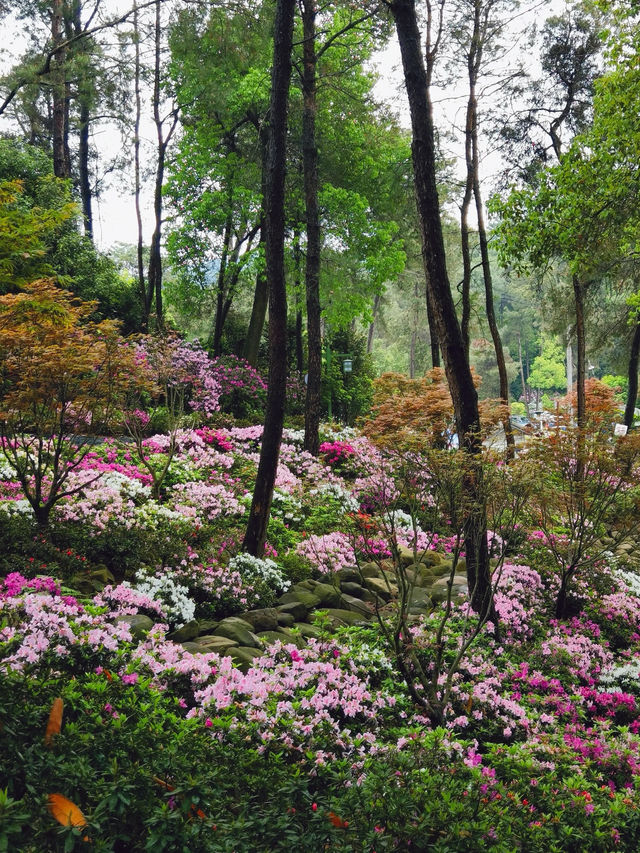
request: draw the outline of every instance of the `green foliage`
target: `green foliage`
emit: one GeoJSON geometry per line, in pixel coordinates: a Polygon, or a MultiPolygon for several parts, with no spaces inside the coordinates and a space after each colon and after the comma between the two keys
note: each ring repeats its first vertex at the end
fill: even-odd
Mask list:
{"type": "Polygon", "coordinates": [[[512,415],[524,416],[528,414],[525,404],[521,402],[517,401],[513,401],[510,405],[510,411],[512,415]]]}
{"type": "Polygon", "coordinates": [[[547,390],[566,390],[566,376],[564,362],[564,354],[561,346],[548,338],[543,340],[542,352],[534,359],[529,376],[528,381],[532,387],[547,390]]]}
{"type": "Polygon", "coordinates": [[[373,382],[374,374],[371,357],[366,351],[366,338],[360,334],[350,330],[335,332],[330,339],[332,354],[331,362],[328,371],[325,359],[322,388],[324,409],[327,410],[330,396],[333,416],[345,423],[352,425],[358,417],[365,415],[370,409],[373,396],[373,382]],[[352,361],[352,372],[344,374],[343,369],[343,359],[336,354],[348,354],[352,361]]]}

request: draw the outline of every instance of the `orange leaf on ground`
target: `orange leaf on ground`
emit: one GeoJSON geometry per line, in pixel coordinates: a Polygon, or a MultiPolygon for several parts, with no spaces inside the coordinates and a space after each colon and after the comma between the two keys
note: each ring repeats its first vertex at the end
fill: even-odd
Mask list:
{"type": "Polygon", "coordinates": [[[52,816],[60,823],[64,826],[84,827],[87,823],[86,819],[81,811],[75,804],[59,793],[53,793],[48,796],[48,808],[52,816]]]}
{"type": "Polygon", "coordinates": [[[343,820],[343,819],[333,812],[330,811],[328,815],[330,821],[335,827],[340,828],[347,828],[349,825],[348,821],[343,820]]]}
{"type": "Polygon", "coordinates": [[[54,699],[48,720],[44,740],[45,745],[51,746],[54,735],[60,734],[61,730],[63,710],[63,700],[59,697],[54,699]]]}

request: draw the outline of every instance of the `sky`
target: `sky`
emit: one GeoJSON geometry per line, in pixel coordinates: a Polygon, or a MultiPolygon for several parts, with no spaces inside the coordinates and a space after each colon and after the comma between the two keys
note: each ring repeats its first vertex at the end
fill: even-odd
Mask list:
{"type": "MultiPolygon", "coordinates": [[[[137,242],[137,230],[133,193],[133,167],[124,178],[108,180],[95,206],[95,238],[99,248],[106,249],[119,242],[131,244],[137,242]]],[[[408,109],[403,82],[399,50],[394,36],[387,47],[376,56],[373,64],[380,76],[375,92],[376,97],[390,105],[404,126],[409,126],[408,109]]],[[[462,127],[466,102],[466,87],[463,80],[459,85],[434,90],[433,96],[437,128],[444,130],[462,127]]],[[[122,141],[117,131],[104,124],[96,127],[95,144],[105,153],[117,154],[122,141]]],[[[12,27],[12,38],[5,40],[0,58],[0,68],[10,66],[12,55],[19,55],[24,49],[26,41],[19,37],[19,30],[12,27]]],[[[149,243],[153,226],[151,184],[142,193],[144,241],[149,243]]],[[[483,174],[490,182],[493,175],[500,167],[499,159],[485,152],[483,174]]],[[[530,15],[541,14],[546,18],[563,0],[543,0],[530,15]]],[[[149,117],[142,127],[142,134],[152,146],[155,132],[149,117]]],[[[449,147],[446,153],[460,161],[462,153],[460,143],[446,142],[449,147]]],[[[106,0],[107,7],[119,11],[129,6],[126,0],[106,0]]],[[[511,54],[505,58],[506,68],[515,55],[522,60],[522,53],[514,39],[511,54]]],[[[5,129],[0,121],[0,131],[5,129]]]]}

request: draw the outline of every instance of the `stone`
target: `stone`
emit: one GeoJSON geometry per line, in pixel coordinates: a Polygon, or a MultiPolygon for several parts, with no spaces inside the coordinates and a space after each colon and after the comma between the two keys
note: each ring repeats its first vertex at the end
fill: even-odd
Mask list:
{"type": "Polygon", "coordinates": [[[291,643],[291,637],[283,631],[279,630],[266,630],[259,633],[260,640],[269,645],[279,641],[286,644],[291,643]]]}
{"type": "Polygon", "coordinates": [[[348,581],[341,583],[341,591],[346,594],[359,598],[363,598],[366,592],[365,588],[358,583],[353,581],[348,581]]]}
{"type": "Polygon", "coordinates": [[[227,637],[216,635],[205,635],[198,637],[196,644],[205,647],[207,651],[212,651],[223,654],[230,648],[238,646],[238,642],[227,637]]]}
{"type": "MultiPolygon", "coordinates": [[[[372,613],[372,609],[368,604],[356,597],[345,594],[342,597],[343,602],[349,611],[359,613],[367,617],[370,617],[372,613]]],[[[380,605],[382,605],[383,601],[380,601],[380,605]]]]}
{"type": "Polygon", "coordinates": [[[383,575],[382,569],[374,562],[370,562],[362,566],[360,574],[361,578],[365,578],[376,577],[381,578],[383,575]]]}
{"type": "Polygon", "coordinates": [[[320,602],[319,606],[322,608],[331,607],[339,607],[342,605],[342,601],[340,593],[335,587],[330,584],[324,583],[317,583],[313,591],[313,594],[319,597],[320,602]]]}
{"type": "Polygon", "coordinates": [[[231,649],[230,654],[231,657],[241,671],[246,673],[253,663],[254,658],[259,657],[260,653],[256,648],[250,647],[239,646],[231,649]]]}
{"type": "Polygon", "coordinates": [[[402,545],[398,545],[398,557],[401,565],[406,566],[413,565],[416,561],[413,548],[402,545]]]}
{"type": "Polygon", "coordinates": [[[212,634],[217,627],[220,623],[220,620],[199,620],[198,622],[200,635],[208,634],[212,634]]]}
{"type": "Polygon", "coordinates": [[[294,599],[278,606],[277,610],[279,614],[278,619],[278,624],[282,626],[282,617],[286,615],[291,619],[291,624],[296,621],[304,620],[312,608],[300,601],[294,599]]]}
{"type": "MultiPolygon", "coordinates": [[[[145,638],[155,623],[151,618],[143,614],[137,614],[117,616],[114,622],[119,623],[128,623],[130,631],[134,639],[139,640],[145,638]]],[[[192,639],[197,634],[191,634],[182,638],[186,640],[192,639]]],[[[178,639],[174,642],[181,642],[181,639],[178,639]]],[[[171,635],[169,638],[174,639],[171,635]]],[[[187,623],[188,625],[193,623],[187,623]]]]}
{"type": "Polygon", "coordinates": [[[353,582],[360,583],[362,576],[359,570],[352,568],[344,568],[339,570],[335,573],[336,577],[342,582],[353,582]]]}
{"type": "Polygon", "coordinates": [[[291,643],[295,645],[299,648],[304,648],[307,644],[305,638],[294,629],[290,628],[281,628],[281,632],[285,635],[287,643],[291,643]]]}
{"type": "Polygon", "coordinates": [[[368,577],[364,581],[367,588],[371,591],[380,596],[384,601],[388,602],[393,595],[397,594],[397,586],[389,579],[388,581],[382,578],[368,577]]]}
{"type": "Polygon", "coordinates": [[[294,627],[300,634],[300,635],[306,639],[313,638],[320,638],[323,633],[321,629],[313,625],[303,622],[297,622],[294,627]]]}
{"type": "Polygon", "coordinates": [[[210,650],[204,647],[198,643],[191,641],[186,641],[181,644],[184,651],[188,652],[192,654],[202,654],[206,653],[210,650]]]}
{"type": "Polygon", "coordinates": [[[278,625],[278,611],[274,608],[264,608],[248,611],[242,614],[242,618],[253,626],[253,630],[257,633],[267,630],[276,630],[278,625]]]}
{"type": "Polygon", "coordinates": [[[438,566],[443,560],[443,558],[441,554],[435,551],[425,551],[419,558],[418,562],[428,567],[438,566]]]}
{"type": "Polygon", "coordinates": [[[167,639],[179,643],[191,640],[198,636],[200,632],[200,625],[196,620],[192,620],[180,628],[167,634],[167,639]]]}
{"type": "Polygon", "coordinates": [[[294,588],[282,595],[278,600],[278,604],[282,605],[294,602],[300,602],[306,605],[308,611],[317,608],[320,602],[320,598],[312,592],[304,588],[294,588]]]}
{"type": "Polygon", "coordinates": [[[364,614],[341,609],[327,609],[327,615],[330,621],[334,625],[340,625],[345,626],[359,624],[370,621],[371,617],[367,618],[364,614]]]}
{"type": "Polygon", "coordinates": [[[279,627],[291,627],[295,622],[294,616],[289,612],[285,612],[281,609],[277,609],[277,619],[279,627]]]}
{"type": "Polygon", "coordinates": [[[260,648],[261,644],[259,639],[255,633],[251,630],[252,626],[244,620],[237,617],[228,617],[220,622],[214,633],[217,636],[226,637],[237,642],[240,647],[260,648]]]}

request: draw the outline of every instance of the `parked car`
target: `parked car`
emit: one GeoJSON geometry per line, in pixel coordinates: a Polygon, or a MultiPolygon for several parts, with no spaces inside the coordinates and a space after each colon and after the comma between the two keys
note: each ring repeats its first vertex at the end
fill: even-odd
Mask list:
{"type": "Polygon", "coordinates": [[[522,432],[529,431],[532,427],[530,419],[524,415],[511,415],[510,420],[511,426],[513,430],[522,432]]]}

